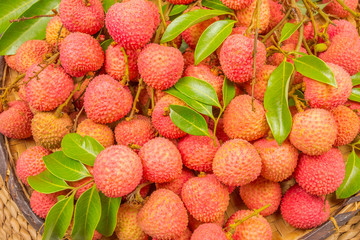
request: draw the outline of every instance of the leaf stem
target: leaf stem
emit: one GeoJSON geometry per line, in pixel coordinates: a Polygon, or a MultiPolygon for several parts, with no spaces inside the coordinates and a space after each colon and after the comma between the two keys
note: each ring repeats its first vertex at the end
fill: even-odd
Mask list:
{"type": "Polygon", "coordinates": [[[218,123],[220,119],[220,118],[223,113],[225,109],[225,107],[221,107],[223,108],[220,108],[220,111],[218,117],[215,119],[213,116],[212,118],[214,122],[213,136],[211,137],[213,140],[214,146],[217,147],[216,138],[216,134],[218,123]]]}
{"type": "Polygon", "coordinates": [[[23,21],[33,19],[44,17],[53,17],[57,15],[58,14],[51,14],[49,15],[41,15],[29,17],[22,17],[17,19],[9,20],[10,23],[23,21]]]}
{"type": "Polygon", "coordinates": [[[85,183],[77,187],[74,187],[65,197],[65,198],[69,197],[72,193],[74,193],[81,188],[95,181],[94,180],[92,177],[92,179],[85,183]]]}
{"type": "Polygon", "coordinates": [[[122,79],[121,84],[125,86],[126,85],[128,84],[129,80],[129,70],[128,57],[124,48],[122,47],[121,46],[121,50],[124,56],[125,66],[125,73],[122,79]]]}

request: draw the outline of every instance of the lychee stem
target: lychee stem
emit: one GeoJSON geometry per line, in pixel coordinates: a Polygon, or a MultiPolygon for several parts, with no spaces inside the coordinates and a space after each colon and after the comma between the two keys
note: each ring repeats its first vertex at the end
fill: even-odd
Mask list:
{"type": "Polygon", "coordinates": [[[53,17],[57,15],[58,14],[51,14],[49,15],[40,15],[29,17],[22,17],[17,19],[9,20],[10,23],[23,21],[33,19],[44,17],[53,17]]]}
{"type": "Polygon", "coordinates": [[[214,122],[213,136],[211,137],[213,140],[214,146],[217,147],[216,138],[216,132],[218,123],[225,109],[223,106],[221,109],[220,107],[220,111],[218,116],[215,120],[212,116],[212,118],[214,122]]]}
{"type": "Polygon", "coordinates": [[[152,182],[148,182],[138,185],[138,186],[134,191],[127,196],[127,200],[131,203],[140,203],[140,204],[144,202],[145,200],[141,195],[140,193],[141,189],[148,185],[152,184],[152,182]]]}
{"type": "Polygon", "coordinates": [[[353,10],[347,6],[344,2],[345,1],[340,0],[336,0],[344,9],[345,10],[355,17],[355,18],[359,18],[360,17],[360,13],[358,13],[353,10]]]}
{"type": "Polygon", "coordinates": [[[72,98],[75,92],[80,91],[81,87],[82,84],[85,78],[85,76],[78,84],[76,88],[71,92],[69,96],[64,103],[63,103],[59,106],[58,107],[55,112],[55,116],[58,118],[62,116],[62,112],[64,107],[68,105],[68,104],[72,98]]]}
{"type": "Polygon", "coordinates": [[[158,5],[159,11],[163,26],[163,29],[164,33],[167,27],[166,20],[164,14],[162,10],[162,0],[158,0],[158,5]]]}
{"type": "Polygon", "coordinates": [[[72,132],[76,132],[78,123],[78,120],[80,116],[84,109],[84,107],[83,105],[79,112],[76,116],[76,118],[75,118],[73,127],[72,132]]]}
{"type": "Polygon", "coordinates": [[[92,177],[92,179],[85,183],[77,187],[74,187],[65,197],[65,198],[69,197],[72,193],[76,193],[76,191],[85,186],[95,181],[94,180],[92,177]]]}
{"type": "Polygon", "coordinates": [[[138,100],[139,102],[139,97],[142,90],[144,89],[144,85],[143,80],[144,79],[140,78],[139,81],[137,92],[135,97],[133,101],[133,104],[131,112],[129,117],[126,118],[126,121],[128,121],[132,120],[136,112],[137,113],[139,111],[136,107],[138,100]]]}
{"type": "Polygon", "coordinates": [[[317,24],[316,24],[312,10],[311,11],[310,7],[306,1],[304,1],[304,6],[305,6],[310,17],[310,19],[312,23],[314,31],[314,35],[313,40],[314,38],[316,44],[318,41],[318,35],[317,24]]]}
{"type": "Polygon", "coordinates": [[[129,80],[129,72],[128,57],[124,48],[122,47],[121,46],[121,50],[124,56],[125,66],[125,73],[122,79],[122,85],[124,85],[124,86],[128,84],[129,80]]]}
{"type": "Polygon", "coordinates": [[[293,9],[289,8],[286,13],[285,15],[279,23],[272,29],[263,37],[262,41],[264,44],[266,40],[278,29],[287,21],[287,19],[291,13],[292,10],[293,9]]]}
{"type": "Polygon", "coordinates": [[[63,28],[63,24],[62,24],[58,32],[56,43],[55,51],[58,52],[58,44],[61,34],[61,32],[63,28]]]}

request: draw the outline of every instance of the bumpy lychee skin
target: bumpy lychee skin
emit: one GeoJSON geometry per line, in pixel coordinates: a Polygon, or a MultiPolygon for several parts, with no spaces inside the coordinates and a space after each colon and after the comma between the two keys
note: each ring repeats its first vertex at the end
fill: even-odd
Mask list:
{"type": "Polygon", "coordinates": [[[238,138],[250,141],[256,140],[264,136],[268,131],[268,127],[265,114],[265,110],[263,106],[259,101],[255,99],[252,106],[252,101],[251,96],[247,95],[241,95],[234,98],[227,107],[225,111],[223,116],[224,128],[225,133],[231,138],[238,138]]]}
{"type": "MultiPolygon", "coordinates": [[[[196,219],[191,215],[189,215],[189,227],[191,231],[194,231],[201,225],[205,223],[196,219]]],[[[217,219],[211,222],[221,227],[224,225],[225,221],[225,214],[227,213],[225,213],[222,215],[217,219]]]]}
{"type": "MultiPolygon", "coordinates": [[[[238,20],[237,24],[238,26],[247,27],[251,24],[252,18],[252,16],[256,7],[256,2],[258,1],[252,1],[252,3],[248,6],[240,10],[236,11],[236,15],[238,20]]],[[[269,1],[263,1],[260,8],[260,18],[258,26],[259,30],[259,33],[262,33],[266,31],[268,27],[270,20],[270,10],[269,1]]]]}
{"type": "MultiPolygon", "coordinates": [[[[274,53],[274,54],[270,56],[267,60],[268,64],[270,64],[274,66],[277,66],[284,60],[285,56],[281,53],[274,53]]],[[[296,48],[296,43],[286,43],[285,45],[280,48],[284,51],[294,51],[296,48]]],[[[305,54],[307,53],[305,48],[301,47],[299,50],[299,52],[301,52],[305,54]]],[[[293,60],[292,60],[294,57],[290,55],[287,59],[288,62],[293,63],[293,60]]]]}
{"type": "Polygon", "coordinates": [[[31,123],[33,115],[27,103],[23,101],[13,101],[8,104],[9,108],[1,113],[0,114],[0,133],[4,135],[9,138],[22,139],[28,138],[32,135],[31,128],[31,123]]]}
{"type": "Polygon", "coordinates": [[[298,150],[292,145],[287,141],[283,142],[280,147],[276,141],[277,140],[268,140],[264,138],[255,142],[254,145],[260,156],[262,161],[262,165],[261,176],[271,181],[276,182],[280,182],[286,179],[291,176],[295,169],[297,165],[298,157],[298,150]]]}
{"type": "Polygon", "coordinates": [[[267,30],[273,29],[283,18],[285,14],[283,10],[283,7],[281,3],[277,1],[274,1],[270,0],[269,2],[268,0],[270,11],[270,17],[268,26],[267,30]]]}
{"type": "Polygon", "coordinates": [[[28,82],[25,89],[26,93],[26,97],[29,103],[29,105],[39,111],[50,111],[54,109],[64,102],[67,99],[74,87],[73,79],[68,75],[67,75],[62,67],[51,64],[46,67],[41,65],[34,65],[29,68],[26,74],[24,81],[28,82]],[[42,71],[38,74],[36,73],[42,71]],[[35,78],[35,73],[37,75],[35,78]]]}
{"type": "Polygon", "coordinates": [[[167,89],[174,85],[181,77],[183,71],[184,65],[184,61],[181,52],[177,48],[162,46],[157,44],[151,43],[146,46],[140,53],[138,59],[138,66],[139,72],[145,83],[150,86],[156,89],[163,90],[167,89]]]}
{"type": "Polygon", "coordinates": [[[134,118],[129,121],[125,120],[121,121],[116,127],[114,131],[117,144],[128,145],[135,144],[139,146],[143,146],[147,142],[155,137],[155,130],[153,127],[149,118],[142,115],[135,115],[134,118]]]}
{"type": "Polygon", "coordinates": [[[309,104],[313,108],[323,108],[328,109],[336,107],[345,103],[348,99],[351,93],[352,83],[350,75],[341,67],[335,64],[329,63],[328,64],[334,75],[335,79],[337,83],[337,88],[327,84],[319,82],[304,76],[304,80],[306,88],[304,93],[305,99],[309,104]]]}
{"type": "Polygon", "coordinates": [[[84,76],[87,72],[94,71],[100,69],[104,62],[104,53],[98,41],[96,40],[90,35],[83,33],[77,32],[69,34],[63,41],[60,50],[60,60],[63,67],[66,72],[70,75],[74,77],[79,77],[84,76]]]}
{"type": "MultiPolygon", "coordinates": [[[[342,18],[344,18],[350,15],[350,13],[346,10],[336,1],[323,0],[322,2],[325,3],[329,3],[324,7],[325,12],[339,17],[342,18]]],[[[343,3],[352,10],[354,10],[357,8],[358,2],[359,1],[353,0],[344,0],[343,3]]]]}
{"type": "Polygon", "coordinates": [[[313,228],[325,222],[329,218],[330,208],[328,201],[324,201],[324,197],[315,196],[308,193],[298,185],[296,184],[289,189],[285,194],[282,200],[280,208],[283,219],[291,225],[297,228],[306,229],[313,228]]]}
{"type": "Polygon", "coordinates": [[[186,5],[193,2],[195,0],[171,0],[167,2],[178,5],[186,5]]]}
{"type": "Polygon", "coordinates": [[[148,181],[159,183],[168,182],[173,180],[181,175],[182,168],[182,164],[180,152],[173,143],[169,140],[165,138],[158,137],[151,140],[144,144],[142,148],[140,149],[139,154],[143,164],[144,176],[148,181]]]}
{"type": "Polygon", "coordinates": [[[89,83],[92,79],[93,78],[86,78],[81,84],[80,88],[79,90],[78,88],[78,84],[80,83],[76,83],[74,87],[76,89],[78,89],[78,90],[74,92],[73,97],[73,102],[74,106],[78,109],[80,109],[83,107],[84,103],[84,94],[89,83]]]}
{"type": "MultiPolygon", "coordinates": [[[[259,239],[266,240],[272,240],[272,232],[270,224],[267,221],[262,215],[257,215],[248,219],[235,228],[235,232],[232,236],[234,240],[255,240],[259,239]]],[[[226,228],[235,223],[236,219],[237,220],[243,219],[253,213],[253,211],[247,210],[239,210],[230,217],[225,225],[226,228]]]]}
{"type": "MultiPolygon", "coordinates": [[[[126,69],[125,58],[120,45],[116,45],[114,46],[110,45],[106,51],[105,54],[105,65],[104,63],[106,73],[113,77],[115,79],[120,81],[122,79],[125,74],[126,69]]],[[[138,76],[138,72],[137,61],[140,50],[125,50],[127,56],[127,60],[129,75],[129,80],[133,80],[138,76]]]]}
{"type": "Polygon", "coordinates": [[[159,23],[159,14],[154,12],[152,7],[144,0],[132,0],[127,2],[117,3],[111,6],[106,15],[105,23],[109,33],[115,41],[126,49],[138,49],[144,46],[149,42],[155,31],[159,23]]]}
{"type": "Polygon", "coordinates": [[[253,210],[258,209],[270,203],[270,206],[261,212],[260,213],[261,215],[266,216],[273,214],[278,208],[280,204],[281,198],[281,188],[279,183],[272,182],[262,177],[259,177],[254,181],[241,187],[240,188],[240,194],[241,198],[249,209],[253,210]]]}
{"type": "Polygon", "coordinates": [[[142,166],[141,161],[137,154],[129,148],[125,146],[119,145],[111,146],[102,151],[97,157],[95,161],[94,166],[93,174],[95,183],[100,191],[105,195],[109,197],[121,197],[128,194],[132,192],[140,182],[142,178],[142,166]]]}
{"type": "Polygon", "coordinates": [[[226,142],[221,146],[217,152],[213,161],[213,171],[217,178],[223,183],[230,186],[242,186],[249,183],[253,181],[260,175],[261,169],[261,159],[254,146],[248,142],[244,140],[238,139],[234,139],[226,142]]]}
{"type": "Polygon", "coordinates": [[[42,172],[46,169],[45,163],[43,162],[42,157],[48,155],[52,152],[40,146],[35,146],[30,148],[29,148],[22,153],[17,161],[16,166],[16,173],[18,177],[25,185],[29,186],[29,185],[27,181],[27,177],[36,175],[42,172]]]}
{"type": "Polygon", "coordinates": [[[104,11],[102,4],[100,0],[89,0],[85,2],[81,0],[62,0],[59,6],[59,13],[61,20],[66,28],[72,32],[79,32],[86,33],[92,35],[99,31],[104,25],[105,16],[104,11]]]}
{"type": "Polygon", "coordinates": [[[63,137],[71,131],[73,124],[72,119],[65,113],[60,117],[56,117],[53,112],[39,112],[35,114],[31,124],[31,128],[34,139],[37,145],[40,145],[47,149],[51,150],[60,148],[63,137]]]}
{"type": "Polygon", "coordinates": [[[340,19],[341,20],[333,20],[334,25],[332,24],[330,24],[327,30],[327,32],[329,36],[329,40],[332,41],[333,37],[337,36],[336,35],[344,33],[344,32],[350,36],[358,37],[358,35],[356,27],[351,23],[349,21],[340,19]]]}
{"type": "Polygon", "coordinates": [[[186,133],[176,126],[172,121],[169,115],[169,106],[172,105],[178,105],[185,106],[185,103],[177,98],[170,95],[165,95],[157,102],[153,111],[152,116],[152,123],[155,128],[159,133],[161,135],[167,138],[174,139],[182,137],[186,135],[186,133]]]}
{"type": "Polygon", "coordinates": [[[119,82],[115,80],[109,75],[99,75],[92,80],[89,84],[86,90],[84,98],[84,105],[86,113],[89,118],[95,122],[105,124],[113,122],[118,120],[127,115],[130,111],[132,106],[133,98],[130,91],[128,87],[124,86],[119,82]]]}
{"type": "Polygon", "coordinates": [[[308,155],[320,155],[330,150],[336,139],[337,134],[337,130],[336,123],[332,115],[329,111],[322,109],[314,108],[297,113],[293,118],[293,123],[289,138],[291,143],[299,150],[308,155]]]}
{"type": "MultiPolygon", "coordinates": [[[[253,62],[252,51],[254,44],[254,39],[246,37],[240,34],[235,34],[228,37],[224,42],[220,52],[220,61],[222,69],[227,77],[232,81],[238,83],[249,81],[251,79],[253,72],[253,62]]],[[[260,69],[265,63],[266,59],[266,52],[265,45],[258,41],[257,42],[256,69],[260,69]]]]}
{"type": "Polygon", "coordinates": [[[169,182],[161,183],[156,183],[156,188],[159,189],[164,188],[162,189],[167,189],[172,191],[181,197],[181,191],[183,186],[190,178],[194,177],[194,173],[191,171],[187,169],[183,169],[181,175],[173,180],[169,182]]]}
{"type": "MultiPolygon", "coordinates": [[[[220,145],[220,144],[216,137],[216,147],[212,138],[205,136],[201,136],[187,135],[178,142],[178,148],[181,154],[184,165],[189,168],[197,171],[204,172],[210,172],[212,169],[212,165],[213,159],[220,145]]],[[[209,130],[210,135],[213,135],[213,132],[209,130]]]]}
{"type": "Polygon", "coordinates": [[[5,61],[10,68],[16,71],[17,71],[16,59],[16,55],[8,55],[4,56],[5,61]]]}
{"type": "Polygon", "coordinates": [[[22,44],[18,49],[15,56],[16,56],[15,60],[16,64],[16,70],[22,73],[25,73],[28,69],[28,68],[34,64],[37,64],[42,62],[44,58],[47,54],[51,53],[51,47],[46,41],[42,40],[29,40],[22,44]]]}
{"type": "Polygon", "coordinates": [[[340,186],[344,179],[345,175],[345,166],[343,158],[341,151],[336,148],[332,148],[327,152],[322,155],[318,156],[309,156],[304,154],[300,157],[298,165],[295,172],[295,178],[298,184],[307,192],[311,194],[320,196],[329,194],[333,192],[340,186]]]}
{"type": "Polygon", "coordinates": [[[46,194],[35,191],[34,191],[31,196],[30,201],[30,205],[34,213],[41,218],[45,219],[47,215],[50,210],[57,202],[57,195],[58,197],[59,193],[46,194]]]}
{"type": "MultiPolygon", "coordinates": [[[[257,100],[262,101],[264,100],[264,97],[267,86],[268,81],[272,72],[276,69],[276,66],[268,65],[264,65],[258,72],[257,70],[254,88],[254,95],[253,95],[257,100]]],[[[252,86],[250,82],[251,81],[244,83],[244,87],[246,91],[250,96],[252,92],[252,86]]]]}
{"type": "Polygon", "coordinates": [[[245,8],[249,6],[254,0],[221,0],[223,4],[232,9],[236,10],[240,10],[245,8]]]}
{"type": "Polygon", "coordinates": [[[143,232],[137,222],[137,215],[140,210],[140,206],[133,205],[127,204],[129,203],[125,203],[120,206],[120,207],[118,211],[117,218],[117,224],[115,229],[115,233],[119,240],[147,240],[148,236],[143,232]]]}
{"type": "Polygon", "coordinates": [[[193,233],[190,240],[205,240],[203,239],[210,240],[227,240],[227,238],[224,231],[223,231],[221,227],[214,223],[207,223],[200,225],[193,233]]]}
{"type": "Polygon", "coordinates": [[[161,189],[154,191],[139,212],[137,216],[137,222],[142,230],[147,234],[153,238],[164,239],[171,239],[175,238],[185,231],[187,227],[188,221],[188,217],[186,209],[183,203],[178,195],[171,191],[166,189],[161,189]]]}
{"type": "Polygon", "coordinates": [[[227,187],[225,186],[216,179],[215,175],[211,174],[211,175],[196,177],[189,179],[183,186],[181,195],[184,203],[187,209],[192,216],[196,219],[203,222],[212,222],[216,220],[222,216],[225,212],[228,206],[229,202],[229,193],[227,187]]]}
{"type": "Polygon", "coordinates": [[[320,54],[319,57],[323,60],[328,63],[328,62],[336,64],[342,67],[351,75],[353,75],[360,71],[360,40],[357,34],[356,35],[352,33],[346,32],[341,33],[333,37],[331,44],[326,52],[320,54]]]}
{"type": "Polygon", "coordinates": [[[96,123],[90,119],[87,119],[83,121],[78,125],[76,132],[82,136],[89,136],[97,140],[100,144],[106,148],[114,144],[114,134],[110,127],[106,125],[96,123]]]}
{"type": "Polygon", "coordinates": [[[331,112],[336,122],[337,128],[337,137],[335,141],[334,146],[339,146],[349,144],[357,135],[360,129],[360,122],[358,117],[356,113],[348,107],[341,105],[331,110],[331,112]]]}
{"type": "Polygon", "coordinates": [[[54,16],[49,22],[46,28],[46,40],[54,49],[57,45],[59,49],[61,46],[61,44],[65,37],[69,35],[71,33],[70,32],[63,24],[59,16],[54,16]],[[59,33],[61,26],[62,28],[59,36],[59,33]]]}

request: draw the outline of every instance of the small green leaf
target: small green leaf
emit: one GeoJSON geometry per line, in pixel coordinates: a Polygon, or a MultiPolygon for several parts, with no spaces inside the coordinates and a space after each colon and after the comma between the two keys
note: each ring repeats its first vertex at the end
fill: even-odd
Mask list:
{"type": "Polygon", "coordinates": [[[83,178],[91,176],[86,167],[80,162],[76,160],[74,160],[66,156],[62,151],[59,151],[43,157],[43,160],[45,164],[47,169],[54,175],[59,178],[68,181],[75,181],[83,179],[83,178]]]}
{"type": "Polygon", "coordinates": [[[101,46],[104,52],[106,51],[113,41],[113,39],[108,39],[104,41],[101,43],[101,46]]]}
{"type": "Polygon", "coordinates": [[[175,88],[173,87],[172,87],[165,91],[165,92],[174,96],[182,100],[189,106],[200,113],[210,117],[213,118],[212,107],[212,106],[204,104],[193,99],[183,94],[175,88]]]}
{"type": "Polygon", "coordinates": [[[331,70],[324,61],[317,57],[312,55],[309,55],[305,56],[293,59],[295,65],[296,71],[307,77],[323,83],[325,83],[335,87],[337,87],[337,84],[333,74],[331,70]]]}
{"type": "Polygon", "coordinates": [[[74,224],[71,236],[73,240],[92,240],[94,233],[95,229],[99,222],[101,214],[101,203],[99,195],[97,191],[95,183],[91,188],[87,190],[82,194],[77,201],[75,208],[74,220],[74,224]]]}
{"type": "Polygon", "coordinates": [[[192,135],[199,136],[210,136],[209,133],[208,127],[205,119],[200,114],[193,110],[189,108],[184,106],[174,105],[170,105],[170,117],[173,123],[182,130],[187,133],[192,135]]]}
{"type": "Polygon", "coordinates": [[[201,2],[203,6],[213,9],[219,10],[226,11],[230,13],[233,13],[233,10],[227,7],[219,0],[202,0],[202,2],[201,2]]]}
{"type": "Polygon", "coordinates": [[[56,203],[50,210],[47,216],[45,221],[44,230],[42,238],[43,240],[47,240],[62,239],[66,232],[70,224],[72,218],[74,207],[74,193],[72,195],[56,203]]]}
{"type": "Polygon", "coordinates": [[[170,16],[174,16],[180,14],[186,10],[189,6],[187,5],[174,5],[174,6],[169,15],[170,16]]]}
{"type": "Polygon", "coordinates": [[[67,189],[73,189],[73,187],[71,187],[63,180],[55,176],[47,170],[46,170],[35,176],[29,176],[28,178],[28,182],[30,186],[34,189],[39,192],[48,194],[53,193],[67,189]]]}
{"type": "Polygon", "coordinates": [[[232,20],[220,20],[215,22],[205,29],[205,31],[201,35],[197,44],[194,55],[195,61],[195,65],[199,64],[203,60],[215,51],[231,33],[234,25],[236,21],[232,20]]]}
{"type": "MultiPolygon", "coordinates": [[[[45,37],[46,27],[51,18],[47,17],[42,17],[24,21],[16,22],[11,24],[0,38],[0,55],[10,55],[15,54],[20,45],[28,40],[37,39],[44,39],[45,37]]],[[[61,0],[39,0],[34,4],[22,14],[20,16],[30,17],[32,16],[53,14],[52,9],[57,9],[61,0]]]]}
{"type": "Polygon", "coordinates": [[[285,141],[289,134],[291,130],[292,117],[288,105],[288,97],[289,81],[295,67],[289,62],[284,61],[271,73],[266,90],[264,98],[264,106],[266,110],[266,115],[267,121],[269,125],[273,135],[278,144],[281,145],[283,141],[285,141]]]}
{"type": "Polygon", "coordinates": [[[178,17],[171,22],[168,26],[165,32],[162,37],[161,42],[162,43],[168,42],[174,39],[185,30],[190,27],[196,24],[217,16],[229,14],[229,12],[227,12],[219,10],[213,10],[199,9],[197,10],[191,11],[184,14],[178,17]]]}
{"type": "Polygon", "coordinates": [[[225,108],[231,101],[235,96],[235,85],[232,81],[228,80],[225,76],[223,84],[223,108],[225,108]]]}
{"type": "Polygon", "coordinates": [[[336,191],[336,197],[342,199],[347,198],[357,193],[360,189],[360,159],[357,155],[355,151],[353,150],[348,157],[345,170],[345,177],[342,184],[339,187],[336,191]]]}
{"type": "Polygon", "coordinates": [[[174,86],[175,88],[182,93],[187,96],[200,102],[213,106],[221,107],[215,89],[208,83],[200,79],[199,79],[192,77],[182,77],[174,86]]]}
{"type": "Polygon", "coordinates": [[[356,86],[360,84],[360,72],[358,72],[358,73],[352,76],[351,77],[353,86],[356,86]]]}
{"type": "Polygon", "coordinates": [[[279,44],[284,41],[290,38],[297,30],[303,23],[304,22],[301,22],[297,24],[290,23],[286,23],[282,29],[281,34],[280,41],[279,39],[279,44]]]}
{"type": "Polygon", "coordinates": [[[95,160],[97,155],[103,150],[104,150],[104,147],[93,138],[92,138],[88,136],[83,137],[76,133],[72,133],[65,135],[61,143],[62,151],[63,149],[64,154],[70,158],[77,160],[87,165],[93,166],[95,160]]]}
{"type": "Polygon", "coordinates": [[[101,217],[97,227],[96,228],[97,231],[103,235],[107,237],[110,237],[113,233],[115,229],[117,222],[117,215],[118,211],[121,201],[121,197],[119,198],[111,198],[107,197],[101,192],[99,192],[101,204],[101,217]]]}
{"type": "Polygon", "coordinates": [[[360,88],[353,88],[352,91],[351,96],[350,94],[349,100],[356,101],[356,102],[360,102],[360,88]]]}
{"type": "Polygon", "coordinates": [[[114,0],[102,0],[103,7],[105,12],[106,13],[111,6],[117,2],[114,0]]]}

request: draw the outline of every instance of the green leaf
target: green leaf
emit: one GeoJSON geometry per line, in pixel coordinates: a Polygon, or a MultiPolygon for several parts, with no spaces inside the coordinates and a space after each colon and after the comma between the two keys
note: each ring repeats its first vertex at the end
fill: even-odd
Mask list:
{"type": "Polygon", "coordinates": [[[283,141],[285,141],[289,134],[291,130],[292,117],[288,105],[288,97],[289,81],[295,67],[290,62],[283,61],[272,73],[270,76],[264,98],[264,106],[266,110],[266,115],[267,121],[269,125],[273,135],[278,144],[281,145],[283,141]]]}
{"type": "Polygon", "coordinates": [[[193,110],[189,108],[184,106],[174,105],[170,105],[170,117],[173,123],[182,130],[187,133],[192,135],[199,136],[210,136],[207,124],[205,119],[200,114],[193,110]]]}
{"type": "Polygon", "coordinates": [[[59,151],[43,157],[43,160],[45,164],[47,169],[54,175],[59,178],[68,181],[75,181],[83,179],[83,178],[91,176],[86,167],[80,162],[76,160],[74,160],[66,156],[62,151],[59,151]]]}
{"type": "Polygon", "coordinates": [[[360,72],[358,72],[358,73],[352,76],[351,77],[353,86],[356,86],[360,84],[360,72]]]}
{"type": "Polygon", "coordinates": [[[226,11],[230,13],[233,13],[233,10],[227,7],[219,0],[202,0],[202,2],[201,2],[203,6],[213,9],[219,10],[226,11]]]}
{"type": "Polygon", "coordinates": [[[185,30],[190,27],[196,24],[209,19],[220,15],[225,15],[230,13],[228,12],[227,12],[219,10],[213,10],[199,9],[197,10],[191,11],[184,14],[178,17],[171,22],[168,26],[165,32],[162,37],[161,42],[162,43],[168,42],[174,39],[185,30]]]}
{"type": "Polygon", "coordinates": [[[210,117],[213,118],[212,107],[212,106],[204,104],[193,99],[183,94],[175,88],[173,87],[172,87],[165,91],[165,92],[174,96],[182,100],[189,106],[200,113],[210,117]]]}
{"type": "Polygon", "coordinates": [[[73,189],[73,187],[69,186],[65,181],[55,176],[47,170],[46,170],[35,176],[29,176],[28,178],[28,182],[30,186],[34,189],[39,192],[48,194],[53,193],[67,189],[73,189]]]}
{"type": "Polygon", "coordinates": [[[223,108],[225,108],[231,101],[235,96],[235,84],[231,81],[225,77],[224,79],[223,86],[223,108]]]}
{"type": "Polygon", "coordinates": [[[77,160],[87,165],[93,166],[97,155],[103,150],[104,150],[104,147],[93,138],[92,138],[88,136],[83,137],[76,133],[71,133],[66,135],[65,136],[61,143],[62,151],[63,149],[64,154],[70,158],[77,160]]]}
{"type": "Polygon", "coordinates": [[[355,151],[353,150],[348,157],[345,170],[345,177],[342,184],[339,187],[336,191],[336,194],[337,198],[341,198],[341,199],[350,197],[356,193],[360,190],[360,159],[357,155],[355,151]]]}
{"type": "Polygon", "coordinates": [[[34,3],[39,0],[18,0],[16,1],[12,0],[1,0],[0,3],[0,34],[4,32],[11,24],[9,21],[15,19],[16,19],[26,10],[34,4],[34,3]]]}
{"type": "Polygon", "coordinates": [[[106,51],[113,41],[113,39],[108,39],[104,41],[101,43],[101,46],[104,52],[106,51]]]}
{"type": "Polygon", "coordinates": [[[102,0],[103,7],[105,12],[106,13],[111,6],[117,2],[114,0],[102,0]]]}
{"type": "Polygon", "coordinates": [[[352,92],[349,98],[349,99],[353,101],[360,102],[360,88],[354,88],[353,87],[352,92]]]}
{"type": "Polygon", "coordinates": [[[72,195],[56,203],[50,210],[46,218],[44,228],[44,232],[41,240],[47,240],[62,239],[66,232],[70,224],[72,218],[74,207],[74,193],[72,195]]]}
{"type": "MultiPolygon", "coordinates": [[[[298,90],[296,90],[294,94],[295,95],[299,98],[297,99],[304,103],[305,106],[306,104],[306,103],[304,99],[305,99],[304,97],[304,93],[302,91],[298,90]]],[[[289,102],[289,106],[295,106],[295,102],[293,98],[290,98],[288,104],[289,102]]]]}
{"type": "Polygon", "coordinates": [[[194,55],[195,61],[195,65],[199,64],[203,60],[215,51],[231,33],[234,25],[236,21],[232,20],[220,20],[215,22],[205,29],[205,30],[201,35],[197,44],[194,55]]]}
{"type": "MultiPolygon", "coordinates": [[[[13,23],[9,26],[0,39],[0,55],[10,55],[15,54],[17,50],[21,44],[28,40],[35,39],[44,39],[46,27],[51,18],[47,17],[42,17],[13,23]]],[[[52,9],[57,9],[61,0],[40,0],[35,3],[27,10],[19,16],[31,17],[32,16],[53,14],[52,9]]]]}
{"type": "Polygon", "coordinates": [[[93,186],[82,194],[77,201],[75,209],[74,220],[74,224],[71,236],[73,240],[92,240],[94,233],[95,229],[99,222],[101,214],[101,203],[99,195],[97,189],[95,183],[93,186]]]}
{"type": "Polygon", "coordinates": [[[293,59],[295,65],[296,71],[307,77],[323,83],[328,84],[332,86],[337,87],[337,84],[333,74],[331,70],[324,61],[317,57],[312,55],[309,55],[305,56],[293,59]]]}
{"type": "Polygon", "coordinates": [[[297,24],[290,23],[286,23],[282,29],[281,34],[280,41],[279,39],[279,44],[284,41],[290,38],[297,30],[303,23],[304,22],[301,22],[297,24]]]}
{"type": "Polygon", "coordinates": [[[192,77],[182,77],[174,86],[175,88],[182,93],[187,96],[200,102],[213,106],[221,107],[215,89],[208,83],[200,79],[199,79],[192,77]]]}
{"type": "Polygon", "coordinates": [[[171,11],[169,15],[170,16],[172,16],[180,14],[186,10],[189,6],[187,5],[174,5],[174,6],[171,11]]]}
{"type": "Polygon", "coordinates": [[[121,197],[119,198],[111,198],[107,197],[101,192],[99,192],[101,204],[101,217],[97,227],[96,228],[97,231],[103,235],[107,237],[110,237],[113,233],[115,229],[117,222],[117,215],[118,211],[121,201],[121,197]]]}

